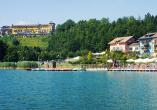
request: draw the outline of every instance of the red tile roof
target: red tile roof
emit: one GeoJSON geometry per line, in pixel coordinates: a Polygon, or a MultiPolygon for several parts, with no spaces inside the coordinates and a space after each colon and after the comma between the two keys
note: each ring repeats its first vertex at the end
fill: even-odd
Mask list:
{"type": "Polygon", "coordinates": [[[133,36],[130,36],[126,37],[118,37],[114,39],[110,42],[108,44],[123,43],[126,43],[129,39],[133,38],[133,36]]]}
{"type": "Polygon", "coordinates": [[[143,36],[138,39],[150,38],[157,38],[157,33],[148,33],[143,36]]]}

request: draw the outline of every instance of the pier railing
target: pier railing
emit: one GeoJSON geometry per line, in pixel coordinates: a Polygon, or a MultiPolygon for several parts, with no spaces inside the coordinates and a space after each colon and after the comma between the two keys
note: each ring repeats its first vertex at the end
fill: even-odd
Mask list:
{"type": "Polygon", "coordinates": [[[156,63],[152,63],[150,64],[129,64],[125,66],[115,67],[114,66],[110,68],[107,69],[110,71],[157,71],[157,64],[156,63]]]}

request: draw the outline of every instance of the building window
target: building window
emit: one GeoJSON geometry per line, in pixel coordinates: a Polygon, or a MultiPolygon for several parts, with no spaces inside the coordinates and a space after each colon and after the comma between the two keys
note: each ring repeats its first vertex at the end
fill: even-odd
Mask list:
{"type": "Polygon", "coordinates": [[[120,50],[118,46],[116,49],[116,51],[119,51],[120,50]]]}
{"type": "Polygon", "coordinates": [[[113,51],[115,51],[115,47],[113,47],[113,51]]]}
{"type": "Polygon", "coordinates": [[[136,47],[135,50],[138,50],[138,47],[136,47]]]}

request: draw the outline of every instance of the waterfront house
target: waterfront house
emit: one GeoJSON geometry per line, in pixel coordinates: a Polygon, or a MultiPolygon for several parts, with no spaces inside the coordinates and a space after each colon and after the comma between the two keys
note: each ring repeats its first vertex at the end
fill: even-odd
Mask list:
{"type": "Polygon", "coordinates": [[[118,37],[114,39],[110,42],[109,43],[110,47],[110,51],[120,51],[125,52],[123,53],[129,52],[129,45],[135,42],[135,40],[134,36],[129,36],[127,37],[118,37]]]}
{"type": "Polygon", "coordinates": [[[157,48],[157,33],[149,33],[147,34],[146,34],[143,36],[139,38],[140,52],[141,57],[143,55],[145,55],[156,56],[157,48]]]}
{"type": "Polygon", "coordinates": [[[140,47],[139,42],[136,42],[129,45],[129,51],[132,52],[139,52],[140,51],[140,47]]]}

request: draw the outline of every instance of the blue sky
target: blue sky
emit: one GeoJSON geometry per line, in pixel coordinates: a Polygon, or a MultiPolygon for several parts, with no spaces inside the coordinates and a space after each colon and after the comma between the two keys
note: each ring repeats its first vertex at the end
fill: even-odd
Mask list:
{"type": "Polygon", "coordinates": [[[5,25],[17,24],[21,24],[28,23],[26,24],[41,23],[46,23],[50,21],[52,21],[56,23],[57,24],[65,22],[68,19],[72,19],[76,21],[80,20],[84,19],[82,20],[93,18],[100,19],[103,17],[110,18],[110,20],[115,20],[120,17],[127,16],[133,16],[137,17],[139,16],[143,17],[145,14],[149,12],[154,15],[157,15],[157,8],[156,3],[157,5],[157,0],[0,0],[0,14],[1,12],[0,19],[0,26],[5,25]]]}

